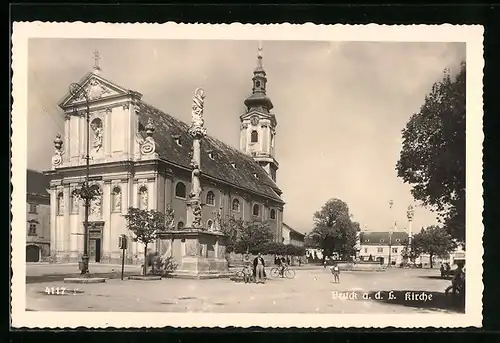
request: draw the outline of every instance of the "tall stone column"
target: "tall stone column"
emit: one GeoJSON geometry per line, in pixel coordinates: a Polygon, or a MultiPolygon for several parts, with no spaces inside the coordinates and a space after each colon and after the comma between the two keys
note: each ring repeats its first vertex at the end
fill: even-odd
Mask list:
{"type": "Polygon", "coordinates": [[[102,233],[103,237],[101,259],[105,262],[109,262],[111,257],[112,246],[111,225],[111,180],[106,180],[103,185],[102,206],[102,217],[104,221],[103,231],[102,233]]]}
{"type": "Polygon", "coordinates": [[[65,120],[64,125],[65,130],[64,135],[64,145],[65,149],[64,150],[64,155],[67,156],[68,160],[67,162],[71,162],[71,157],[74,153],[70,151],[71,130],[69,129],[71,129],[70,125],[71,121],[70,122],[71,116],[67,114],[64,117],[65,120]]]}
{"type": "Polygon", "coordinates": [[[77,184],[73,183],[70,185],[69,196],[69,200],[70,222],[71,228],[69,228],[70,234],[70,259],[73,261],[77,261],[79,257],[78,255],[79,253],[78,244],[79,236],[78,238],[79,224],[78,220],[79,214],[73,212],[73,206],[74,206],[73,202],[78,200],[75,200],[72,193],[78,186],[77,184]]]}
{"type": "Polygon", "coordinates": [[[63,236],[64,242],[63,246],[65,259],[68,263],[72,253],[71,248],[71,233],[70,208],[70,185],[65,185],[63,190],[64,198],[64,211],[63,228],[64,232],[63,236]]]}
{"type": "Polygon", "coordinates": [[[113,129],[111,123],[112,108],[106,108],[105,112],[104,123],[104,128],[105,132],[104,136],[105,138],[104,147],[105,157],[107,158],[111,157],[111,147],[112,131],[113,129]]]}
{"type": "Polygon", "coordinates": [[[412,223],[414,216],[414,209],[412,205],[409,205],[408,208],[407,212],[408,226],[408,252],[410,252],[412,247],[412,223]]]}
{"type": "Polygon", "coordinates": [[[50,191],[50,255],[53,262],[57,261],[56,260],[57,248],[57,225],[56,221],[57,217],[56,218],[57,208],[57,191],[56,187],[51,186],[50,191]]]}
{"type": "Polygon", "coordinates": [[[204,128],[204,123],[203,114],[205,94],[202,88],[197,88],[193,97],[192,114],[192,122],[188,132],[193,138],[192,159],[190,165],[192,169],[191,190],[187,204],[187,228],[200,229],[202,228],[201,215],[202,217],[201,200],[201,186],[200,182],[201,166],[201,140],[206,134],[206,128],[204,128]]]}

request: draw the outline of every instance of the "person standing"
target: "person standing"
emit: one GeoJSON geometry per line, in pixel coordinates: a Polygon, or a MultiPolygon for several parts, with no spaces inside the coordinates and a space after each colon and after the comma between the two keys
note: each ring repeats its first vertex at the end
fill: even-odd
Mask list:
{"type": "Polygon", "coordinates": [[[340,270],[338,264],[335,262],[331,270],[332,270],[333,278],[334,279],[333,282],[335,283],[339,283],[339,278],[340,270]]]}
{"type": "Polygon", "coordinates": [[[261,255],[261,253],[258,253],[257,257],[255,258],[253,262],[254,272],[256,283],[264,283],[265,273],[265,264],[264,260],[261,255]]]}

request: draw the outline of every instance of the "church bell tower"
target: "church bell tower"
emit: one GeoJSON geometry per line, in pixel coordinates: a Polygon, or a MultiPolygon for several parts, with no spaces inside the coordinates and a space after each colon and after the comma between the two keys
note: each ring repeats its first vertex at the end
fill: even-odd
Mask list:
{"type": "Polygon", "coordinates": [[[252,93],[244,102],[246,108],[245,113],[240,116],[241,125],[240,128],[240,150],[247,154],[252,156],[255,161],[267,172],[274,181],[276,181],[276,172],[279,167],[279,165],[275,158],[275,141],[277,121],[275,116],[271,111],[274,107],[270,99],[266,94],[267,77],[262,62],[262,45],[259,43],[257,66],[254,72],[252,93]]]}

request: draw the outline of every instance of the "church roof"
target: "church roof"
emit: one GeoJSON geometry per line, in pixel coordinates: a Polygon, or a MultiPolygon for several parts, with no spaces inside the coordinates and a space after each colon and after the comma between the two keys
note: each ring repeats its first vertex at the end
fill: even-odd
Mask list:
{"type": "Polygon", "coordinates": [[[283,222],[282,224],[284,228],[288,229],[290,232],[300,236],[305,237],[305,234],[298,231],[294,229],[287,224],[283,222]]]}
{"type": "Polygon", "coordinates": [[[49,195],[48,191],[49,187],[49,179],[43,174],[34,170],[27,169],[27,194],[48,197],[49,195]]]}
{"type": "MultiPolygon", "coordinates": [[[[281,191],[275,183],[261,166],[251,157],[213,137],[207,135],[202,139],[201,150],[201,167],[202,173],[210,177],[235,186],[264,196],[278,202],[284,203],[280,197],[281,191]],[[213,159],[208,156],[210,151],[213,155],[213,159]]],[[[151,118],[155,128],[153,137],[156,143],[156,151],[161,159],[186,168],[190,168],[190,154],[193,138],[188,133],[189,126],[178,119],[142,101],[137,101],[138,113],[143,135],[145,136],[144,127],[151,118]],[[181,145],[176,142],[176,138],[180,138],[181,145]]]]}
{"type": "MultiPolygon", "coordinates": [[[[97,81],[97,87],[103,94],[91,101],[100,101],[100,99],[119,99],[125,96],[135,98],[134,103],[138,110],[141,133],[145,139],[145,129],[148,119],[152,120],[155,130],[153,136],[156,143],[156,151],[160,159],[185,168],[191,169],[190,165],[191,159],[190,154],[193,144],[193,138],[188,133],[189,125],[143,101],[141,93],[122,87],[100,75],[93,73],[88,73],[78,82],[87,93],[92,87],[91,80],[97,81]],[[180,146],[175,140],[180,137],[180,146]]],[[[201,150],[201,167],[202,173],[212,178],[254,193],[259,194],[280,203],[285,203],[280,197],[282,192],[267,173],[253,158],[213,137],[208,135],[202,139],[201,150]],[[213,153],[214,159],[209,158],[209,152],[213,153]]],[[[84,102],[68,92],[59,105],[65,111],[73,109],[74,104],[80,104],[84,102]]]]}
{"type": "MultiPolygon", "coordinates": [[[[364,231],[366,232],[361,232],[360,236],[361,244],[366,245],[383,245],[388,244],[390,240],[389,235],[389,231],[381,232],[370,232],[364,231]]],[[[408,233],[400,231],[396,231],[392,233],[391,243],[393,244],[402,243],[408,239],[408,233]]]]}

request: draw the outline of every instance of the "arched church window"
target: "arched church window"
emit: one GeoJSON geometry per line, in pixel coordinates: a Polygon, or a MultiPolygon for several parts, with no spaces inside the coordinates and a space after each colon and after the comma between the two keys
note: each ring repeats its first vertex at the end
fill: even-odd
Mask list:
{"type": "Polygon", "coordinates": [[[234,199],[232,203],[232,210],[236,212],[240,212],[240,201],[238,199],[234,199]]]}
{"type": "Polygon", "coordinates": [[[254,216],[258,216],[260,212],[260,208],[258,204],[254,204],[253,207],[252,212],[254,216]]]}
{"type": "Polygon", "coordinates": [[[72,214],[78,213],[79,211],[79,199],[78,190],[73,190],[71,195],[70,202],[70,209],[72,214]]]}
{"type": "Polygon", "coordinates": [[[251,133],[251,142],[254,143],[258,142],[258,132],[255,130],[254,129],[251,133]]]}
{"type": "Polygon", "coordinates": [[[122,199],[121,194],[121,190],[119,186],[115,186],[113,189],[112,194],[112,211],[115,212],[120,212],[121,210],[121,205],[122,199]]]}
{"type": "Polygon", "coordinates": [[[215,196],[213,192],[212,191],[208,191],[207,195],[206,196],[206,204],[209,205],[214,206],[215,204],[215,196]]]}
{"type": "Polygon", "coordinates": [[[178,182],[175,188],[175,196],[181,198],[185,199],[186,197],[186,187],[184,183],[180,182],[178,182]]]}
{"type": "Polygon", "coordinates": [[[57,196],[57,215],[63,215],[64,213],[64,196],[63,192],[59,192],[57,196]]]}
{"type": "Polygon", "coordinates": [[[261,84],[260,81],[256,81],[255,84],[256,88],[260,88],[261,84]]]}
{"type": "Polygon", "coordinates": [[[270,212],[270,218],[272,219],[276,219],[276,211],[275,209],[271,209],[270,212]]]}
{"type": "Polygon", "coordinates": [[[184,227],[184,223],[181,221],[179,221],[177,225],[177,229],[180,230],[182,230],[184,227]]]}
{"type": "Polygon", "coordinates": [[[148,190],[146,186],[141,186],[139,190],[139,208],[142,210],[147,210],[148,208],[148,190]]]}
{"type": "Polygon", "coordinates": [[[210,218],[207,222],[207,229],[212,229],[213,223],[213,222],[210,218]]]}

